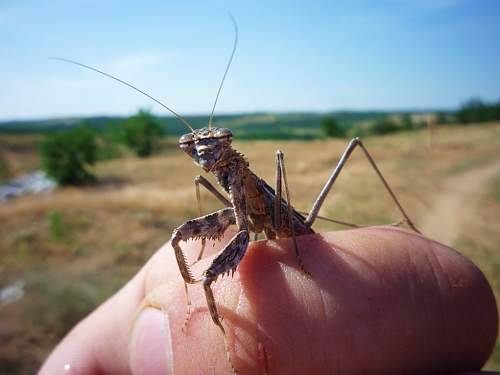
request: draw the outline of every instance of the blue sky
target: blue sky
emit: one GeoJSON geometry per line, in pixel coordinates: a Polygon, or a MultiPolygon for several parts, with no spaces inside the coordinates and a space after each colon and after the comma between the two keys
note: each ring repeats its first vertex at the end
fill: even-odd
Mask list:
{"type": "Polygon", "coordinates": [[[181,1],[47,0],[29,1],[0,0],[0,67],[2,86],[0,97],[0,119],[18,119],[107,114],[112,115],[128,115],[145,106],[158,114],[164,113],[158,106],[125,87],[86,70],[47,59],[48,56],[61,56],[95,66],[130,82],[147,91],[182,114],[200,114],[209,112],[232,45],[233,31],[226,11],[231,11],[239,25],[240,43],[217,109],[218,113],[265,111],[327,111],[341,109],[453,108],[473,95],[490,101],[500,99],[500,1],[490,0],[268,1],[181,1]]]}

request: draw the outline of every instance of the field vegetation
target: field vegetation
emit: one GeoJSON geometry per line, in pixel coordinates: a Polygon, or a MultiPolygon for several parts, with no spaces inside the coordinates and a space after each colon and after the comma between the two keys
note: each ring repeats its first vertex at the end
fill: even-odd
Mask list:
{"type": "MultiPolygon", "coordinates": [[[[169,237],[174,228],[197,214],[193,177],[203,172],[178,148],[175,130],[168,129],[170,137],[159,139],[158,152],[147,158],[140,158],[126,151],[100,161],[89,167],[89,172],[96,177],[97,183],[81,187],[65,186],[44,194],[22,196],[0,204],[0,287],[20,281],[24,284],[25,296],[18,301],[0,306],[1,323],[0,328],[0,373],[32,373],[62,336],[79,320],[124,284],[169,237]]],[[[472,259],[485,273],[494,289],[496,297],[500,301],[500,233],[498,229],[500,214],[500,123],[491,122],[483,125],[437,126],[430,142],[427,128],[368,137],[365,143],[415,223],[444,229],[449,223],[433,220],[436,198],[445,193],[448,180],[494,164],[498,167],[496,174],[481,186],[479,194],[462,197],[467,203],[456,219],[458,228],[447,243],[472,259]]],[[[224,115],[215,125],[236,128],[235,147],[249,158],[251,167],[257,174],[272,183],[275,171],[274,155],[277,148],[283,149],[294,207],[307,212],[346,145],[347,139],[319,137],[322,116],[316,115],[262,115],[245,118],[224,115]],[[290,139],[279,138],[274,131],[281,126],[300,136],[290,139]],[[310,128],[304,124],[314,119],[318,126],[310,128]],[[269,123],[276,124],[268,132],[269,123]]],[[[362,224],[383,224],[401,219],[361,152],[355,152],[322,210],[321,215],[362,224]]],[[[31,134],[2,134],[0,138],[0,160],[5,160],[4,179],[34,169],[40,165],[37,153],[40,136],[31,134]]],[[[202,193],[204,211],[208,212],[221,206],[206,193],[202,193]]],[[[499,346],[486,368],[500,370],[500,349],[499,346]]],[[[338,229],[336,225],[320,222],[316,228],[320,231],[338,229]]],[[[342,128],[341,115],[335,117],[342,128]]]]}

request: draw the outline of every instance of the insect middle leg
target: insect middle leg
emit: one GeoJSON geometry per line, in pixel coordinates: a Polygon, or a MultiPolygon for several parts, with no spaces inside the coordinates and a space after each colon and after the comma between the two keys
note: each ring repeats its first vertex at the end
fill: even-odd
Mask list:
{"type": "Polygon", "coordinates": [[[200,185],[204,187],[211,193],[223,204],[227,207],[231,207],[232,205],[230,201],[220,193],[214,185],[208,180],[204,177],[200,175],[197,175],[194,180],[195,183],[197,200],[200,213],[201,215],[201,206],[200,189],[200,185]]]}
{"type": "Polygon", "coordinates": [[[191,302],[186,284],[192,284],[202,281],[194,279],[192,275],[183,252],[179,244],[181,240],[184,241],[195,238],[210,239],[216,239],[221,238],[228,227],[236,222],[233,208],[225,208],[216,212],[187,222],[174,230],[171,243],[174,249],[177,263],[181,274],[184,280],[184,284],[186,297],[187,313],[184,328],[189,318],[191,311],[191,302]]]}
{"type": "MultiPolygon", "coordinates": [[[[218,191],[205,177],[199,175],[194,178],[196,192],[197,204],[200,216],[203,216],[201,201],[200,189],[200,185],[204,187],[222,203],[227,207],[232,207],[231,202],[218,191]]],[[[202,245],[199,253],[196,259],[193,263],[194,264],[201,260],[204,252],[206,243],[206,239],[202,237],[202,245]]]]}
{"type": "Polygon", "coordinates": [[[306,270],[300,254],[296,238],[295,225],[293,218],[293,214],[294,210],[291,204],[291,199],[287,179],[286,171],[284,161],[284,155],[282,151],[278,150],[276,153],[276,193],[274,205],[275,209],[274,214],[274,224],[278,234],[287,226],[292,238],[296,257],[300,268],[307,275],[311,274],[306,270]],[[282,211],[284,205],[282,199],[282,179],[285,185],[286,201],[286,209],[287,211],[285,217],[288,217],[288,223],[282,223],[282,211]]]}
{"type": "Polygon", "coordinates": [[[331,188],[335,182],[345,164],[355,148],[359,146],[368,160],[370,164],[378,176],[387,191],[403,216],[405,221],[415,232],[420,233],[408,216],[376,164],[374,160],[362,142],[360,138],[353,138],[346,148],[333,172],[314,203],[312,208],[305,222],[307,226],[312,226],[315,220],[318,216],[319,211],[331,188]]]}

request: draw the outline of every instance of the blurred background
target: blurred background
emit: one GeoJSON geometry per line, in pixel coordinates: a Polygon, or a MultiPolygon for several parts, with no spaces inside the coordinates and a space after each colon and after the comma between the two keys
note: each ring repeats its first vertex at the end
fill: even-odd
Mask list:
{"type": "MultiPolygon", "coordinates": [[[[270,2],[216,1],[110,1],[4,0],[0,3],[0,72],[2,84],[0,96],[0,374],[34,373],[53,347],[73,325],[124,284],[169,237],[174,228],[198,214],[193,178],[202,172],[177,146],[177,139],[189,130],[158,105],[124,86],[83,68],[48,59],[56,55],[94,66],[138,86],[186,117],[195,128],[205,126],[235,37],[227,12],[233,13],[240,30],[239,45],[216,111],[214,125],[232,129],[236,148],[248,157],[252,169],[271,183],[274,179],[274,153],[277,148],[284,150],[294,207],[307,212],[350,138],[361,135],[411,217],[424,234],[453,247],[473,260],[487,276],[499,301],[500,291],[500,44],[500,2],[487,0],[417,0],[270,2]]],[[[401,219],[363,155],[354,153],[322,209],[321,215],[360,224],[385,224],[401,219]]],[[[207,194],[202,194],[203,210],[207,213],[221,206],[207,194]]],[[[485,368],[500,370],[500,343],[485,368]]],[[[341,229],[336,225],[319,222],[317,230],[341,229]]]]}

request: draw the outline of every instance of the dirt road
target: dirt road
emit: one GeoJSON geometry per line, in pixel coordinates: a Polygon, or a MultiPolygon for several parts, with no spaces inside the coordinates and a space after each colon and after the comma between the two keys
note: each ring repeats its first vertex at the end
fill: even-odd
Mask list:
{"type": "Polygon", "coordinates": [[[434,198],[434,202],[431,209],[419,222],[418,228],[422,231],[423,234],[440,242],[451,246],[458,236],[461,229],[461,222],[464,215],[471,215],[477,203],[478,194],[484,189],[486,183],[500,173],[500,161],[477,168],[452,177],[445,182],[439,195],[434,198]]]}

